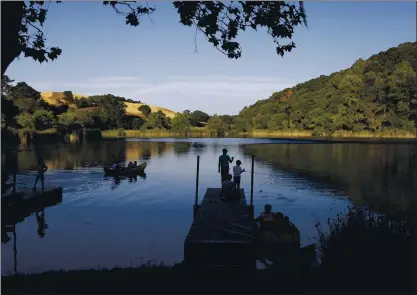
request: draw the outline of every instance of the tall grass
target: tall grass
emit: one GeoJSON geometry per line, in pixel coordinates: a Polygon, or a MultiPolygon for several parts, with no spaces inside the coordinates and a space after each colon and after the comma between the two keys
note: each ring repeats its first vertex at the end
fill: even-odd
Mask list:
{"type": "Polygon", "coordinates": [[[361,131],[345,131],[323,132],[314,131],[306,130],[280,130],[276,131],[262,130],[253,130],[248,132],[240,134],[255,137],[272,137],[270,138],[289,137],[299,138],[306,137],[315,137],[348,138],[395,138],[402,139],[417,138],[417,133],[408,131],[396,130],[387,130],[379,132],[361,131]]]}
{"type": "Polygon", "coordinates": [[[280,130],[274,131],[257,129],[246,132],[241,132],[233,130],[222,132],[211,131],[204,127],[194,127],[187,131],[174,131],[165,129],[157,130],[125,130],[121,129],[115,130],[108,130],[102,131],[102,138],[115,138],[156,137],[219,137],[217,136],[229,137],[278,138],[308,138],[312,137],[328,139],[335,138],[369,138],[406,139],[417,138],[417,133],[407,131],[395,130],[388,130],[380,132],[358,131],[359,132],[349,131],[321,132],[308,130],[280,130]]]}
{"type": "Polygon", "coordinates": [[[334,284],[340,286],[350,287],[356,290],[368,289],[372,290],[381,289],[387,290],[393,288],[397,290],[409,290],[413,288],[413,264],[412,229],[410,224],[405,221],[395,220],[361,207],[351,206],[345,216],[338,214],[336,218],[328,221],[329,230],[325,231],[318,222],[316,226],[318,231],[318,248],[320,257],[319,272],[324,280],[324,284],[334,284]]]}
{"type": "Polygon", "coordinates": [[[54,142],[63,141],[64,139],[64,134],[61,134],[63,133],[57,131],[57,129],[53,128],[51,129],[50,129],[39,131],[28,129],[23,129],[15,130],[16,134],[17,134],[19,139],[19,143],[23,144],[27,144],[32,142],[35,143],[43,143],[54,142]]]}
{"type": "Polygon", "coordinates": [[[185,132],[178,132],[167,130],[124,130],[121,129],[117,130],[108,130],[102,131],[102,138],[129,138],[142,137],[146,138],[155,137],[213,137],[217,136],[217,133],[212,131],[205,131],[192,130],[185,132]]]}
{"type": "Polygon", "coordinates": [[[415,132],[406,131],[398,130],[386,130],[380,132],[360,131],[355,132],[351,131],[336,131],[331,134],[332,137],[336,137],[365,138],[405,138],[403,139],[410,138],[415,138],[417,137],[417,133],[415,132]]]}
{"type": "Polygon", "coordinates": [[[266,137],[270,138],[291,137],[298,138],[305,137],[309,137],[313,136],[313,132],[312,131],[304,130],[281,130],[277,131],[261,130],[253,130],[245,133],[241,133],[239,134],[248,136],[253,137],[266,137]]]}

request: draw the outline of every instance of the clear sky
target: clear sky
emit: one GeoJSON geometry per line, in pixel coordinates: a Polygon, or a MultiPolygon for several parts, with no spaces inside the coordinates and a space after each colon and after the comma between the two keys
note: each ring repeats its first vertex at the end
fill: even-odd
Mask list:
{"type": "Polygon", "coordinates": [[[230,60],[207,42],[202,34],[197,36],[198,53],[194,53],[194,29],[178,23],[179,17],[171,2],[149,2],[157,8],[151,19],[144,17],[139,27],[126,26],[124,18],[99,2],[63,2],[59,4],[51,4],[44,30],[47,35],[48,46],[60,46],[64,53],[55,61],[41,64],[25,58],[17,59],[11,64],[6,73],[9,77],[18,81],[24,81],[39,91],[60,91],[71,90],[75,93],[89,95],[110,93],[179,111],[200,109],[210,114],[236,114],[244,106],[269,97],[272,93],[323,74],[329,74],[349,67],[359,58],[367,58],[374,54],[405,42],[416,42],[416,2],[305,2],[309,28],[301,27],[296,28],[293,40],[298,47],[282,58],[275,53],[275,47],[271,37],[264,30],[243,32],[238,38],[243,49],[242,57],[237,60],[230,60]]]}

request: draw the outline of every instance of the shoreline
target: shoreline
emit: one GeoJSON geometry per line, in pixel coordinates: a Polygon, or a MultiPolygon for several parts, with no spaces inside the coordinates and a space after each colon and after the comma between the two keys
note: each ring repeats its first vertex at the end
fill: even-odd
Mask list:
{"type": "MultiPolygon", "coordinates": [[[[242,133],[233,132],[220,134],[213,132],[201,130],[193,130],[189,132],[174,132],[166,130],[154,131],[122,130],[105,130],[103,131],[86,129],[85,133],[90,133],[95,136],[88,137],[80,136],[76,138],[61,133],[55,130],[40,131],[14,130],[2,130],[2,142],[13,145],[26,144],[32,143],[37,144],[51,143],[52,144],[65,142],[70,144],[74,143],[100,141],[104,141],[138,139],[156,139],[165,138],[188,139],[217,138],[245,138],[264,139],[293,141],[298,144],[306,144],[310,143],[325,144],[353,143],[356,144],[417,144],[417,135],[405,132],[365,133],[358,132],[338,133],[322,136],[315,135],[310,132],[305,131],[283,132],[257,132],[257,131],[242,133]]],[[[2,148],[6,150],[11,150],[3,143],[2,148]]]]}
{"type": "MultiPolygon", "coordinates": [[[[238,135],[216,136],[195,136],[184,134],[180,135],[166,134],[162,134],[158,135],[145,133],[140,136],[129,136],[119,137],[102,135],[102,140],[107,141],[113,141],[135,139],[142,139],[146,140],[153,139],[171,138],[178,139],[194,139],[217,138],[243,138],[265,139],[280,140],[293,141],[298,144],[317,143],[327,144],[342,143],[373,144],[417,144],[417,137],[411,138],[397,137],[399,138],[387,137],[359,137],[355,136],[349,137],[335,137],[327,136],[329,137],[305,136],[266,136],[238,135]]],[[[262,143],[265,144],[275,144],[273,143],[262,143]]]]}

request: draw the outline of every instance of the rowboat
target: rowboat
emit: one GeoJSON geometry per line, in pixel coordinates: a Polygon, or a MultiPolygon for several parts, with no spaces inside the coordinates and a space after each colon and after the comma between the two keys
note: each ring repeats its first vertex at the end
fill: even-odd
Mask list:
{"type": "Polygon", "coordinates": [[[126,167],[125,168],[113,169],[109,167],[104,167],[104,172],[106,176],[133,176],[138,175],[144,173],[145,168],[147,167],[147,163],[145,162],[142,163],[136,167],[132,168],[126,167]]]}
{"type": "Polygon", "coordinates": [[[267,231],[263,230],[256,225],[255,229],[256,245],[258,256],[262,260],[266,259],[275,264],[279,264],[289,271],[289,268],[294,267],[298,265],[302,267],[314,263],[316,256],[315,243],[301,248],[301,238],[299,229],[291,222],[281,214],[275,214],[275,223],[273,231],[267,231]]]}

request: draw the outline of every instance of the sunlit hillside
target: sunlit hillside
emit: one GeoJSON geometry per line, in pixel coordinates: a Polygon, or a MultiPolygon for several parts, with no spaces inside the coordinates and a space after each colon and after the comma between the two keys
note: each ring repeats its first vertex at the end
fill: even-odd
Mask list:
{"type": "MultiPolygon", "coordinates": [[[[63,96],[63,92],[43,92],[42,91],[41,96],[43,100],[52,105],[65,104],[67,103],[63,100],[64,94],[63,96]]],[[[126,113],[129,115],[143,117],[143,114],[137,109],[144,103],[137,103],[125,102],[126,106],[126,113]]],[[[161,107],[155,106],[148,104],[148,105],[151,109],[152,112],[162,111],[166,116],[171,118],[175,116],[176,112],[161,107]]],[[[73,93],[74,98],[89,97],[87,96],[73,93]]]]}

